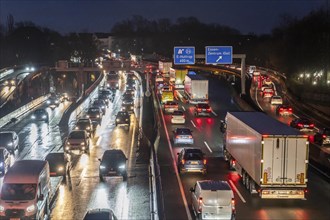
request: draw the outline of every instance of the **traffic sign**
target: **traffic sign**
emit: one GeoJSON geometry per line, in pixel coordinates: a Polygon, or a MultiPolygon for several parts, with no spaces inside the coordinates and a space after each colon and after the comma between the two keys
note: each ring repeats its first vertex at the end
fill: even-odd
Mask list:
{"type": "Polygon", "coordinates": [[[232,64],[232,54],[233,56],[232,50],[232,46],[207,46],[205,52],[205,63],[208,64],[232,64]]]}
{"type": "Polygon", "coordinates": [[[195,64],[195,47],[189,46],[184,46],[180,47],[174,47],[174,64],[176,65],[180,65],[195,64]]]}

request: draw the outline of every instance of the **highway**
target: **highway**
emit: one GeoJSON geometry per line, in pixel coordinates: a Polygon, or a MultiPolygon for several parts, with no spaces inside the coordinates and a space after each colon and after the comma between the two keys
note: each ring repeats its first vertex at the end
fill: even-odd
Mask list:
{"type": "Polygon", "coordinates": [[[172,137],[172,131],[175,126],[183,126],[181,125],[171,125],[169,115],[164,115],[164,131],[161,137],[161,146],[158,150],[159,162],[161,169],[162,180],[164,195],[164,200],[167,219],[194,219],[194,214],[191,208],[191,199],[189,189],[194,185],[197,180],[209,179],[220,180],[228,180],[234,190],[236,203],[237,219],[329,219],[330,215],[328,211],[330,207],[330,186],[326,180],[310,170],[308,174],[309,181],[307,199],[305,200],[263,200],[258,197],[250,195],[241,183],[240,178],[234,171],[230,171],[227,164],[222,157],[222,138],[219,131],[219,121],[224,118],[227,111],[240,111],[241,109],[233,102],[227,82],[208,76],[209,82],[209,94],[210,104],[214,112],[211,118],[194,118],[192,110],[192,105],[179,101],[180,108],[185,111],[186,117],[186,122],[184,127],[189,127],[193,132],[193,136],[196,143],[192,146],[200,147],[206,155],[208,163],[208,172],[206,176],[191,173],[178,175],[176,168],[177,157],[176,154],[183,146],[177,146],[173,144],[172,137]]]}
{"type": "MultiPolygon", "coordinates": [[[[91,141],[92,144],[89,155],[84,154],[82,155],[70,154],[70,169],[68,177],[65,182],[61,182],[62,177],[51,177],[53,190],[58,189],[57,193],[51,207],[50,219],[82,219],[87,210],[94,208],[102,208],[111,207],[116,215],[119,219],[129,219],[133,218],[144,219],[150,219],[149,199],[148,172],[148,163],[136,163],[136,151],[137,139],[140,117],[142,108],[138,108],[138,102],[139,98],[142,94],[139,87],[135,98],[136,102],[135,114],[131,114],[131,124],[129,128],[119,126],[115,127],[115,117],[117,112],[121,109],[122,95],[124,91],[124,85],[122,85],[121,90],[117,90],[114,101],[109,106],[103,118],[101,125],[97,127],[95,134],[91,141]],[[128,159],[128,181],[123,181],[122,177],[115,177],[107,178],[105,182],[100,182],[98,173],[100,161],[97,159],[102,157],[103,152],[108,149],[122,149],[128,159]]],[[[49,125],[44,122],[32,123],[29,115],[15,125],[3,127],[1,130],[14,130],[19,136],[20,140],[19,144],[20,148],[12,159],[12,164],[15,160],[28,159],[44,159],[49,152],[59,152],[63,151],[63,144],[69,132],[74,125],[74,121],[69,122],[69,126],[60,127],[59,124],[63,114],[71,103],[65,102],[53,110],[47,108],[50,118],[49,125]]]]}

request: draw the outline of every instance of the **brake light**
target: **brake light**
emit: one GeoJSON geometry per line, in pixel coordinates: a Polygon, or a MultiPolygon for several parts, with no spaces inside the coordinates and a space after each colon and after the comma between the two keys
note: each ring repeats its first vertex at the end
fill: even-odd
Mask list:
{"type": "Polygon", "coordinates": [[[183,158],[181,161],[182,164],[185,164],[185,160],[183,158]]]}
{"type": "Polygon", "coordinates": [[[289,108],[289,111],[292,111],[292,108],[289,108]]]}
{"type": "Polygon", "coordinates": [[[192,137],[193,136],[189,135],[189,139],[192,139],[192,137]]]}
{"type": "Polygon", "coordinates": [[[211,112],[211,108],[209,108],[208,107],[207,112],[211,112]]]}
{"type": "Polygon", "coordinates": [[[203,161],[204,166],[205,165],[207,164],[207,160],[205,158],[203,161]]]}
{"type": "Polygon", "coordinates": [[[280,111],[283,111],[283,108],[280,108],[280,111]]]}
{"type": "Polygon", "coordinates": [[[325,139],[326,137],[327,136],[323,134],[322,137],[323,138],[325,139]]]}
{"type": "Polygon", "coordinates": [[[201,108],[196,109],[198,110],[199,113],[201,110],[201,108]]]}
{"type": "Polygon", "coordinates": [[[314,124],[310,124],[310,127],[314,127],[314,124]]]}
{"type": "Polygon", "coordinates": [[[236,161],[234,159],[232,162],[233,167],[234,166],[236,165],[236,161]]]}
{"type": "Polygon", "coordinates": [[[198,210],[198,212],[201,212],[202,210],[202,201],[203,203],[202,198],[203,197],[199,197],[198,202],[198,207],[199,205],[198,210]]]}
{"type": "Polygon", "coordinates": [[[301,127],[304,126],[300,123],[299,122],[297,126],[299,127],[301,127]]]}
{"type": "Polygon", "coordinates": [[[180,136],[178,135],[176,135],[176,139],[180,138],[180,136]]]}
{"type": "Polygon", "coordinates": [[[232,210],[235,210],[235,200],[233,199],[231,200],[232,210]]]}

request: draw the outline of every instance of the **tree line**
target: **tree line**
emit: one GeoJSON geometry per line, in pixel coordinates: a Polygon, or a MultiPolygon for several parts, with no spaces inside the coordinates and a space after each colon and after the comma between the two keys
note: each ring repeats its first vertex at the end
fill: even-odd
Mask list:
{"type": "MultiPolygon", "coordinates": [[[[117,23],[113,26],[111,33],[113,40],[111,50],[120,51],[122,55],[137,54],[147,54],[154,53],[171,58],[174,46],[195,46],[197,53],[205,53],[205,46],[220,45],[232,45],[234,54],[247,54],[246,64],[262,66],[284,72],[289,78],[296,79],[303,73],[323,73],[319,79],[320,83],[326,84],[328,79],[330,58],[330,25],[329,10],[321,8],[300,19],[287,16],[282,17],[281,24],[274,28],[270,34],[257,35],[252,33],[245,35],[241,34],[239,30],[219,24],[204,24],[194,17],[182,17],[173,22],[169,19],[149,20],[141,16],[135,16],[117,23]]],[[[37,26],[30,22],[15,23],[13,17],[9,15],[6,23],[0,27],[0,51],[0,67],[30,63],[44,63],[52,66],[57,60],[64,59],[70,60],[74,56],[81,57],[81,62],[93,61],[101,53],[98,49],[99,43],[91,33],[73,33],[66,35],[62,35],[55,31],[37,26]]],[[[310,77],[306,82],[312,82],[310,77]]]]}

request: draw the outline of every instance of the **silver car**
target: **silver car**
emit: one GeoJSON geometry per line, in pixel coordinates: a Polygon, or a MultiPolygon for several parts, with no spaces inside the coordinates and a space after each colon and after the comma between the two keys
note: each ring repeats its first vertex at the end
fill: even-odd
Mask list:
{"type": "Polygon", "coordinates": [[[173,140],[174,144],[194,144],[194,140],[192,135],[192,131],[188,128],[176,128],[173,132],[173,140]]]}
{"type": "Polygon", "coordinates": [[[179,173],[190,172],[200,172],[204,174],[208,173],[207,172],[207,161],[204,156],[204,154],[201,150],[200,148],[183,148],[180,153],[177,153],[178,157],[178,162],[177,164],[179,173]]]}

